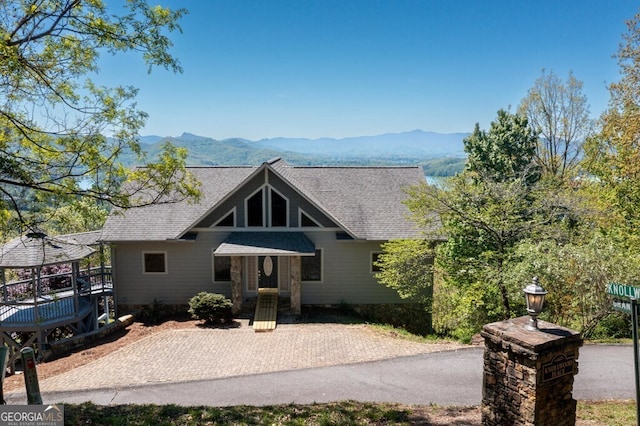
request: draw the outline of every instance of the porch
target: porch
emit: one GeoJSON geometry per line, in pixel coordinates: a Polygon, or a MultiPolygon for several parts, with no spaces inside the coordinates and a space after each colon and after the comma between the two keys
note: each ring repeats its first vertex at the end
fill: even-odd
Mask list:
{"type": "MultiPolygon", "coordinates": [[[[306,256],[315,256],[316,252],[315,245],[302,232],[232,232],[214,252],[214,256],[230,258],[231,299],[234,313],[240,313],[246,300],[255,296],[260,300],[261,295],[267,294],[274,295],[275,298],[268,298],[277,303],[278,297],[287,297],[292,314],[301,314],[301,257],[306,256]]],[[[276,308],[268,311],[277,312],[276,308]]]]}

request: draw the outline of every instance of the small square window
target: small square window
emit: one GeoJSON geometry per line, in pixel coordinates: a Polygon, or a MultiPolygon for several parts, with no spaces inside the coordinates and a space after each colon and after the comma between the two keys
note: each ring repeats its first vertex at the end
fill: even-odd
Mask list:
{"type": "Polygon", "coordinates": [[[167,273],[166,256],[166,252],[146,252],[142,254],[144,263],[143,268],[144,273],[167,273]]]}

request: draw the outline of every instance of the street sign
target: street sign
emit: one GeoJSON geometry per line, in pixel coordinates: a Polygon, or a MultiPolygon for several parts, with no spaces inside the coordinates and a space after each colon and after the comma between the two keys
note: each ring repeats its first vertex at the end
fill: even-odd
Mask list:
{"type": "Polygon", "coordinates": [[[608,283],[606,287],[606,293],[614,296],[621,297],[629,299],[633,298],[640,299],[640,287],[636,287],[620,284],[612,283],[608,283]]]}
{"type": "Polygon", "coordinates": [[[640,426],[640,363],[638,335],[638,299],[640,299],[640,288],[621,284],[612,283],[608,283],[606,287],[606,293],[613,296],[613,309],[622,312],[630,313],[632,318],[632,335],[634,355],[635,384],[636,394],[636,425],[640,426]]]}
{"type": "Polygon", "coordinates": [[[632,311],[631,302],[626,300],[614,299],[612,303],[612,308],[617,311],[629,314],[631,314],[632,311]]]}

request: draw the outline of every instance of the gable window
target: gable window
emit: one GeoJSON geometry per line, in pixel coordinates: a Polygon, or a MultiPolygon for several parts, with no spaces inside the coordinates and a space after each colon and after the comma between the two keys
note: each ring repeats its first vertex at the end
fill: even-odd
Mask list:
{"type": "Polygon", "coordinates": [[[303,227],[319,227],[320,225],[312,218],[300,209],[300,226],[303,227]]]}
{"type": "Polygon", "coordinates": [[[276,227],[287,227],[287,200],[282,196],[278,193],[272,189],[270,192],[271,198],[271,226],[276,227]]]}
{"type": "Polygon", "coordinates": [[[231,257],[227,256],[214,256],[214,281],[231,281],[231,257]]]}
{"type": "Polygon", "coordinates": [[[252,195],[247,201],[247,225],[251,227],[259,227],[264,226],[263,199],[263,193],[262,189],[252,195]]]}
{"type": "Polygon", "coordinates": [[[371,252],[371,265],[370,263],[371,268],[370,272],[374,273],[382,271],[380,270],[382,269],[378,266],[376,264],[380,255],[383,253],[381,252],[371,252]]]}
{"type": "Polygon", "coordinates": [[[285,197],[269,186],[265,186],[246,199],[246,215],[248,227],[263,227],[267,226],[276,227],[285,227],[289,225],[288,214],[288,201],[285,197]]]}
{"type": "Polygon", "coordinates": [[[217,222],[216,221],[215,226],[224,227],[234,227],[235,225],[235,211],[233,210],[230,212],[225,216],[217,222]]]}
{"type": "Polygon", "coordinates": [[[316,249],[314,256],[301,256],[301,281],[314,281],[318,282],[322,281],[322,249],[316,249]]]}
{"type": "Polygon", "coordinates": [[[143,252],[143,273],[148,274],[166,274],[167,272],[166,252],[143,252]]]}

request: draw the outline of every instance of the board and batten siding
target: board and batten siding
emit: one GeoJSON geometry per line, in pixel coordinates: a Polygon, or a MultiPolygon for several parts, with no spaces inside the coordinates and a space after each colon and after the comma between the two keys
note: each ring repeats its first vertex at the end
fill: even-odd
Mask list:
{"type": "Polygon", "coordinates": [[[155,300],[168,305],[187,304],[190,298],[199,292],[204,291],[223,294],[227,297],[231,296],[230,283],[213,283],[212,249],[218,246],[229,233],[200,233],[196,241],[158,242],[139,243],[135,242],[122,242],[115,244],[114,253],[114,263],[117,269],[116,283],[118,304],[135,305],[151,304],[155,300]],[[143,252],[166,252],[168,273],[164,274],[143,274],[143,252]]]}

